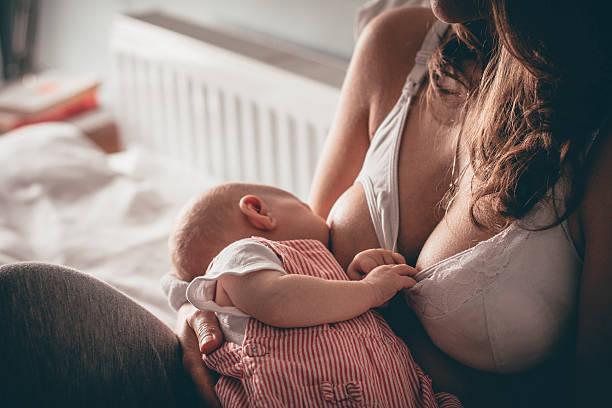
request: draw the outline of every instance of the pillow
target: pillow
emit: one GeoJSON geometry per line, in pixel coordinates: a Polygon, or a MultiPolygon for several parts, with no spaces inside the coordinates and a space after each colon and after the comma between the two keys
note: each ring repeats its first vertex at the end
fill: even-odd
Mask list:
{"type": "Polygon", "coordinates": [[[430,0],[370,0],[358,10],[354,27],[355,35],[355,39],[357,39],[369,21],[373,19],[376,16],[387,10],[404,6],[425,7],[430,7],[430,0]]]}

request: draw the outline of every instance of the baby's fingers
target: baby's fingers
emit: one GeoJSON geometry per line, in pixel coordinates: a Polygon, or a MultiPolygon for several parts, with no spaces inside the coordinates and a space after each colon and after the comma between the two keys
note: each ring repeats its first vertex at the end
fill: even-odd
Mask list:
{"type": "Polygon", "coordinates": [[[404,256],[399,253],[395,252],[392,252],[392,257],[396,264],[406,264],[406,262],[404,256]]]}
{"type": "Polygon", "coordinates": [[[414,268],[408,265],[404,264],[399,264],[392,266],[392,270],[397,273],[403,276],[413,276],[417,274],[417,270],[414,268]]]}
{"type": "Polygon", "coordinates": [[[413,287],[416,283],[416,282],[413,278],[406,276],[400,276],[400,281],[402,285],[402,289],[407,289],[413,287]]]}
{"type": "Polygon", "coordinates": [[[387,250],[381,250],[376,253],[380,258],[380,264],[392,265],[395,264],[406,264],[405,259],[401,254],[387,250]]]}
{"type": "Polygon", "coordinates": [[[383,251],[385,252],[381,252],[380,255],[382,258],[382,264],[391,265],[395,264],[396,262],[393,256],[393,252],[389,251],[383,251]]]}

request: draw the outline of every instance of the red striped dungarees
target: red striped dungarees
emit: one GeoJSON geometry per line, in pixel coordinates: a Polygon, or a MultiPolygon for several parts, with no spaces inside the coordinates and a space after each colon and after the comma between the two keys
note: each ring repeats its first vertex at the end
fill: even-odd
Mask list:
{"type": "MultiPolygon", "coordinates": [[[[243,346],[227,342],[219,349],[205,358],[207,366],[222,375],[215,388],[223,407],[461,407],[460,403],[454,396],[444,393],[434,394],[430,380],[415,363],[406,345],[397,337],[378,313],[370,311],[351,320],[311,327],[286,329],[273,327],[252,319],[248,322],[243,346]]],[[[308,275],[330,280],[347,280],[348,278],[329,250],[317,240],[298,240],[278,242],[257,238],[279,256],[287,273],[308,275]]]]}

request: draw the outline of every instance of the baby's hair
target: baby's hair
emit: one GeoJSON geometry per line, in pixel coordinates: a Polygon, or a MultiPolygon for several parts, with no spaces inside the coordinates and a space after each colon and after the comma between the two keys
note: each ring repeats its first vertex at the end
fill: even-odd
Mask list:
{"type": "Polygon", "coordinates": [[[267,194],[281,191],[272,187],[242,183],[226,183],[212,188],[192,198],[185,206],[179,214],[169,241],[171,259],[178,277],[183,280],[190,281],[197,276],[203,275],[209,263],[218,252],[236,238],[231,233],[239,220],[239,201],[244,195],[253,194],[267,194]]]}

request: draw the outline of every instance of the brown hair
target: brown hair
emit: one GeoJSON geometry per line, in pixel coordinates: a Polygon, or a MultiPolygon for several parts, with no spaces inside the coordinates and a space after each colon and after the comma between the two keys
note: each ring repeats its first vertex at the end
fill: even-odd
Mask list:
{"type": "Polygon", "coordinates": [[[430,83],[428,101],[440,96],[443,102],[451,99],[443,81],[449,78],[459,84],[464,91],[461,97],[460,119],[463,123],[461,133],[469,138],[470,163],[479,182],[474,191],[470,208],[471,217],[476,225],[498,228],[503,228],[516,219],[521,218],[554,187],[561,177],[566,177],[569,182],[565,203],[553,226],[565,219],[577,207],[582,195],[581,183],[584,179],[586,149],[610,110],[610,31],[602,15],[603,11],[580,6],[575,1],[559,0],[554,2],[527,0],[489,0],[491,17],[488,21],[479,21],[453,26],[453,32],[446,37],[430,62],[430,83]],[[502,223],[494,222],[501,215],[502,223]]]}

